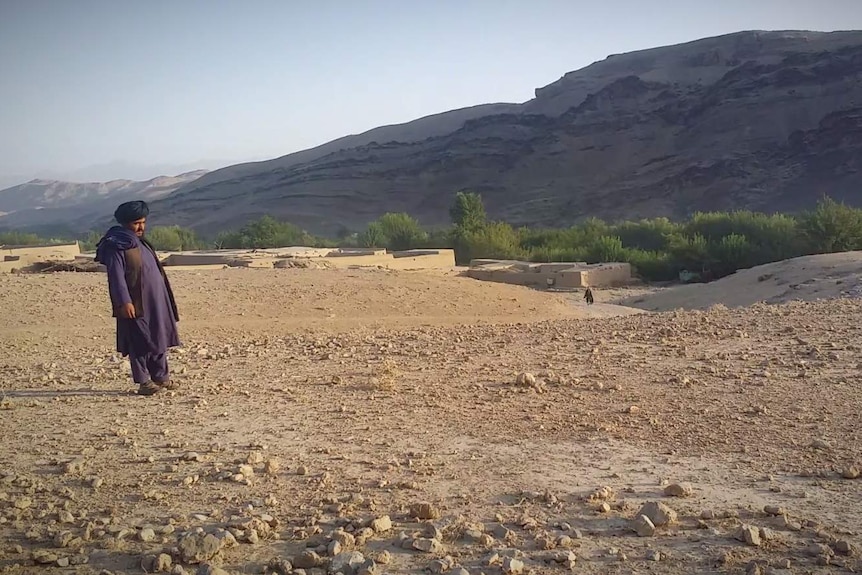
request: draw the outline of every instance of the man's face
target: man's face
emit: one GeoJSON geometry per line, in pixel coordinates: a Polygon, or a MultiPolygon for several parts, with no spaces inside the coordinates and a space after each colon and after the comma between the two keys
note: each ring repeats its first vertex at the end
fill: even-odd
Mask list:
{"type": "Polygon", "coordinates": [[[138,238],[144,235],[146,227],[146,218],[142,218],[128,223],[125,227],[134,232],[138,238]]]}

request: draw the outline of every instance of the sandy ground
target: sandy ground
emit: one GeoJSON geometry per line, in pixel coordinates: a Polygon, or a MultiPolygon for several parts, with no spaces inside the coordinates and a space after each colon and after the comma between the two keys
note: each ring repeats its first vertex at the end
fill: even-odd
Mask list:
{"type": "Polygon", "coordinates": [[[667,311],[677,309],[706,309],[719,304],[731,307],[748,306],[758,302],[777,303],[792,301],[810,301],[843,297],[862,297],[862,252],[845,252],[796,258],[743,270],[714,282],[706,284],[692,284],[661,290],[647,290],[629,295],[622,292],[615,293],[613,298],[616,303],[652,311],[667,311]]]}
{"type": "MultiPolygon", "coordinates": [[[[287,572],[400,573],[842,573],[861,569],[862,479],[853,479],[862,461],[860,426],[862,303],[852,298],[654,314],[612,305],[626,294],[598,291],[598,304],[586,307],[577,294],[550,293],[436,273],[367,271],[235,270],[171,273],[180,304],[183,346],[170,356],[179,389],[149,397],[133,396],[127,362],[116,356],[103,274],[0,275],[0,570],[11,573],[236,573],[287,572]],[[675,520],[663,525],[660,512],[640,508],[649,501],[673,508],[675,520]],[[632,530],[642,511],[658,524],[632,530]]],[[[640,292],[634,299],[665,296],[640,292]]]]}

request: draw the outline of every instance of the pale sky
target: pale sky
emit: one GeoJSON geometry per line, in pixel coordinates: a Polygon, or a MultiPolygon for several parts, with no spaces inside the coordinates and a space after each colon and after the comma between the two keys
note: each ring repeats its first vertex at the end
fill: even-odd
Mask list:
{"type": "Polygon", "coordinates": [[[533,90],[608,55],[745,30],[804,29],[826,31],[862,28],[862,0],[118,0],[0,0],[0,178],[73,172],[96,165],[120,163],[110,169],[131,172],[133,165],[147,171],[277,157],[349,134],[456,108],[491,102],[523,102],[533,97],[533,90]]]}

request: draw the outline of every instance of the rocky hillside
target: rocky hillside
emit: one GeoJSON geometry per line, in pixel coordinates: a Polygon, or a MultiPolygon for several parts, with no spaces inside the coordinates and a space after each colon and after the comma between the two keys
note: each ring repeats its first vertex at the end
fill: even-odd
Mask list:
{"type": "Polygon", "coordinates": [[[95,221],[101,221],[110,218],[117,204],[132,199],[151,201],[164,197],[186,184],[193,182],[205,174],[205,169],[186,173],[176,176],[162,176],[145,181],[115,180],[107,182],[81,183],[38,179],[0,191],[0,228],[36,228],[58,224],[72,230],[81,231],[89,229],[95,221]]]}
{"type": "Polygon", "coordinates": [[[536,91],[535,98],[522,104],[500,104],[454,111],[350,137],[279,159],[216,170],[153,205],[163,219],[209,231],[232,227],[263,214],[277,215],[317,232],[332,233],[342,227],[357,229],[386,211],[408,211],[428,225],[448,221],[447,208],[457,190],[481,191],[491,216],[526,225],[565,225],[590,215],[613,219],[659,216],[681,217],[697,210],[727,209],[794,210],[811,206],[823,192],[858,205],[862,197],[862,32],[744,32],[677,45],[608,57],[536,91]]]}

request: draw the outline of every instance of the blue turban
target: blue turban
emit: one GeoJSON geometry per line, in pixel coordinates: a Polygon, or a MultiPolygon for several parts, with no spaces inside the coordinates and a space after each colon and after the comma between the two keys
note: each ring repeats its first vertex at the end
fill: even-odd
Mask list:
{"type": "Polygon", "coordinates": [[[117,222],[121,224],[126,224],[147,217],[149,213],[149,208],[146,202],[142,201],[131,201],[121,204],[115,211],[114,216],[117,222]]]}

